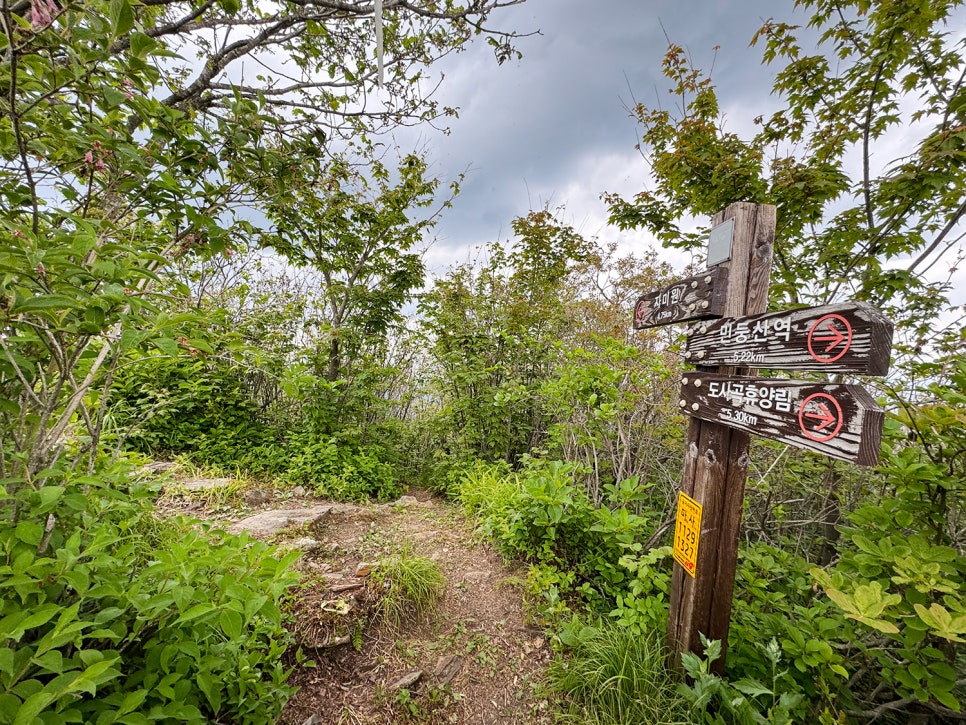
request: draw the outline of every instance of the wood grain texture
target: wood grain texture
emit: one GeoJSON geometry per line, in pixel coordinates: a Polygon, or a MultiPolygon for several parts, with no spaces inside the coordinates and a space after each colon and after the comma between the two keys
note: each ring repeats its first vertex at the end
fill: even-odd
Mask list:
{"type": "Polygon", "coordinates": [[[753,366],[772,369],[827,372],[849,372],[871,375],[884,375],[888,372],[892,345],[893,323],[874,308],[864,303],[844,303],[696,323],[691,328],[684,355],[686,360],[702,365],[753,366]]]}
{"type": "Polygon", "coordinates": [[[875,465],[878,461],[884,413],[867,391],[860,386],[720,375],[697,372],[683,374],[680,405],[689,415],[721,424],[831,457],[867,466],[875,465]]]}

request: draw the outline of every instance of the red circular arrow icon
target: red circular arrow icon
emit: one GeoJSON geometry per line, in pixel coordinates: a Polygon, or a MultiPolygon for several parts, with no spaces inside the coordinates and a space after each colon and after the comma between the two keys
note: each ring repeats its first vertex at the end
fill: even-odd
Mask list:
{"type": "Polygon", "coordinates": [[[840,432],[843,422],[843,415],[841,407],[834,397],[825,393],[814,393],[806,398],[801,404],[798,417],[801,431],[809,439],[818,442],[824,442],[833,438],[840,432]]]}
{"type": "Polygon", "coordinates": [[[831,363],[837,361],[849,350],[852,339],[852,326],[846,318],[837,314],[827,314],[818,319],[809,329],[807,343],[808,351],[812,358],[821,363],[831,363]],[[827,326],[821,330],[823,325],[827,326]]]}

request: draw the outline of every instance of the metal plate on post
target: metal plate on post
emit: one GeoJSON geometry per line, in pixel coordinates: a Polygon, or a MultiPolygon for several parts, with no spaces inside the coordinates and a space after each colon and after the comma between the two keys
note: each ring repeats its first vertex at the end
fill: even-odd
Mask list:
{"type": "Polygon", "coordinates": [[[713,228],[710,232],[706,266],[711,267],[720,264],[731,259],[732,243],[735,225],[735,218],[730,218],[713,228]]]}

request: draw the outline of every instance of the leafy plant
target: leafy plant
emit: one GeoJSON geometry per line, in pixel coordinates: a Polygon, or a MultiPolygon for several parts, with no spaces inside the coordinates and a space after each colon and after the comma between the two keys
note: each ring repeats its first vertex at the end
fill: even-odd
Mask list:
{"type": "Polygon", "coordinates": [[[9,521],[16,510],[17,523],[0,531],[0,718],[3,722],[28,723],[39,717],[46,722],[204,722],[225,717],[243,723],[261,723],[275,719],[292,690],[284,685],[288,674],[280,659],[292,641],[284,626],[283,602],[299,579],[291,567],[297,554],[279,558],[267,545],[206,530],[188,520],[157,520],[150,501],[156,491],[129,481],[131,469],[123,464],[90,476],[51,470],[44,487],[28,486],[0,501],[0,514],[9,521]],[[54,509],[60,514],[56,529],[49,526],[54,509]]]}
{"type": "Polygon", "coordinates": [[[707,640],[702,634],[702,642],[705,653],[704,659],[691,652],[682,654],[682,666],[693,681],[692,685],[680,685],[679,690],[691,704],[696,713],[701,713],[700,722],[717,725],[735,724],[740,725],[790,725],[800,721],[804,712],[805,698],[800,694],[781,690],[779,683],[783,673],[779,668],[782,660],[781,649],[775,640],[755,643],[763,659],[768,675],[764,682],[750,678],[742,678],[732,682],[711,673],[711,665],[721,654],[720,642],[707,640]]]}

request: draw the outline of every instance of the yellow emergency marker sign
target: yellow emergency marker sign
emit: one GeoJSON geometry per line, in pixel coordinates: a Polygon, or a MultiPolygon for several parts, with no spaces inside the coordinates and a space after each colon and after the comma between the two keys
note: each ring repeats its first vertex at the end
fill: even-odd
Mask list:
{"type": "Polygon", "coordinates": [[[684,569],[691,576],[695,578],[702,513],[702,505],[683,492],[679,492],[673,549],[673,557],[684,569]]]}

